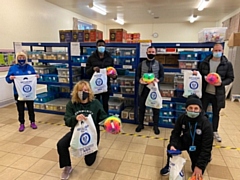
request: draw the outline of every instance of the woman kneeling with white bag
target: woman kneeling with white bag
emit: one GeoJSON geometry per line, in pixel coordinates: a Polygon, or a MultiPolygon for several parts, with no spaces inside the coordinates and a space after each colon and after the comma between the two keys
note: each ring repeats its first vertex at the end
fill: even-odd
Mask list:
{"type": "MultiPolygon", "coordinates": [[[[83,145],[90,143],[94,140],[95,146],[99,144],[100,134],[100,129],[98,123],[103,120],[107,118],[107,115],[103,109],[102,104],[98,100],[94,99],[94,95],[90,87],[88,82],[84,81],[79,81],[75,86],[72,93],[72,98],[66,106],[66,110],[65,114],[64,119],[66,126],[71,127],[71,131],[61,138],[57,144],[57,149],[59,156],[59,162],[60,168],[64,168],[63,172],[60,179],[68,179],[72,171],[70,155],[69,148],[71,143],[71,148],[74,148],[73,144],[76,145],[73,141],[75,132],[83,129],[83,130],[94,124],[95,126],[89,129],[90,133],[86,131],[82,135],[79,139],[83,145]],[[79,127],[81,128],[74,128],[79,127]]],[[[90,154],[86,155],[85,151],[92,148],[92,145],[91,145],[85,149],[83,148],[78,148],[74,150],[82,150],[85,154],[79,153],[84,156],[85,161],[86,165],[91,166],[95,162],[97,153],[97,147],[93,148],[90,154]]]]}

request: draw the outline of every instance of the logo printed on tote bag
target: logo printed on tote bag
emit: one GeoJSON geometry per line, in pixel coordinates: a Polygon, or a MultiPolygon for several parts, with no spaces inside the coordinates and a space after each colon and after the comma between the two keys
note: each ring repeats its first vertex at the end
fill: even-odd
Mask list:
{"type": "Polygon", "coordinates": [[[192,81],[189,85],[191,89],[195,90],[196,89],[198,88],[198,83],[196,81],[192,81]]]}
{"type": "Polygon", "coordinates": [[[30,85],[24,85],[23,87],[23,91],[27,93],[31,92],[32,88],[30,85]]]}
{"type": "Polygon", "coordinates": [[[97,78],[95,82],[97,86],[101,86],[103,84],[103,80],[101,78],[97,78]]]}
{"type": "Polygon", "coordinates": [[[155,100],[157,97],[157,93],[156,92],[152,92],[150,95],[151,99],[155,100]]]}
{"type": "Polygon", "coordinates": [[[86,145],[90,142],[91,138],[89,134],[90,133],[83,133],[80,137],[80,142],[82,145],[86,145]]]}

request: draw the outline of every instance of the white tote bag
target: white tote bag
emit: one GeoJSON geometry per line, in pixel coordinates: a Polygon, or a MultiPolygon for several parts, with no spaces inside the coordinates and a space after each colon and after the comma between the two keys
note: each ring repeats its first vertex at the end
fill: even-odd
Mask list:
{"type": "Polygon", "coordinates": [[[200,99],[202,96],[202,78],[201,74],[197,71],[197,75],[193,75],[193,72],[191,70],[187,70],[185,71],[184,72],[184,92],[183,96],[187,98],[190,95],[194,94],[198,96],[200,99]]]}
{"type": "Polygon", "coordinates": [[[72,156],[77,157],[81,157],[92,153],[98,150],[97,143],[97,135],[96,128],[93,121],[92,116],[89,114],[87,118],[87,120],[79,121],[77,125],[75,126],[70,144],[71,149],[70,150],[72,156]]]}
{"type": "Polygon", "coordinates": [[[94,72],[94,73],[90,81],[91,88],[94,94],[99,94],[105,92],[107,92],[108,89],[107,84],[107,77],[106,68],[102,69],[100,69],[100,72],[94,72]]]}
{"type": "Polygon", "coordinates": [[[185,178],[182,170],[186,162],[186,160],[179,155],[177,156],[172,156],[172,158],[170,158],[170,169],[169,180],[184,180],[185,178]]]}
{"type": "Polygon", "coordinates": [[[150,91],[146,100],[145,103],[146,106],[158,109],[162,108],[162,98],[160,92],[159,93],[158,83],[154,83],[154,86],[152,83],[147,86],[150,90],[150,91]]]}
{"type": "Polygon", "coordinates": [[[22,76],[22,75],[20,76],[15,76],[14,81],[15,86],[18,93],[18,100],[20,101],[31,100],[35,100],[36,96],[36,91],[37,79],[36,75],[26,75],[22,76]]]}

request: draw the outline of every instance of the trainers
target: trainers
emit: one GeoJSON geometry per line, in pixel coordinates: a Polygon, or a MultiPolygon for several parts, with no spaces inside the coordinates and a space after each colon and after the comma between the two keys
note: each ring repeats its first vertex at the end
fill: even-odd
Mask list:
{"type": "Polygon", "coordinates": [[[140,132],[143,128],[144,130],[144,126],[142,125],[138,125],[136,129],[135,130],[136,132],[140,132]]]}
{"type": "Polygon", "coordinates": [[[154,126],[153,129],[155,134],[158,135],[160,134],[160,131],[157,126],[154,126]]]}
{"type": "Polygon", "coordinates": [[[219,142],[223,141],[222,140],[218,133],[219,132],[214,132],[213,135],[215,139],[219,142]]]}
{"type": "Polygon", "coordinates": [[[168,163],[165,167],[160,170],[160,174],[164,176],[165,176],[169,174],[169,167],[168,163]]]}
{"type": "Polygon", "coordinates": [[[65,167],[64,168],[64,169],[62,173],[61,178],[63,180],[67,180],[69,177],[72,171],[73,170],[71,166],[67,166],[65,167]]]}
{"type": "Polygon", "coordinates": [[[20,132],[24,131],[25,127],[24,124],[20,124],[19,131],[20,132]]]}
{"type": "Polygon", "coordinates": [[[32,122],[30,126],[32,129],[37,129],[37,124],[36,126],[35,122],[32,122]]]}

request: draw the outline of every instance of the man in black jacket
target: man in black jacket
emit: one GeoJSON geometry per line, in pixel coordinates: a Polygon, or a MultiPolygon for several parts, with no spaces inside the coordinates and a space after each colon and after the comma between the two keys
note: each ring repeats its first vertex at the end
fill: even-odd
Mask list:
{"type": "MultiPolygon", "coordinates": [[[[92,76],[94,72],[99,72],[101,68],[114,67],[114,61],[110,54],[105,50],[105,41],[103,40],[98,40],[96,44],[97,48],[97,49],[88,59],[86,65],[86,73],[90,76],[92,76]]],[[[111,90],[110,78],[116,79],[118,77],[115,75],[109,75],[108,78],[107,83],[108,87],[108,91],[100,94],[98,94],[97,93],[96,98],[101,102],[102,99],[103,108],[108,115],[108,103],[111,90]]]]}
{"type": "MultiPolygon", "coordinates": [[[[186,104],[186,113],[180,116],[177,120],[173,130],[170,138],[170,142],[167,148],[169,150],[182,150],[180,151],[186,150],[190,157],[192,164],[191,168],[193,172],[192,176],[200,177],[202,176],[207,165],[211,159],[211,155],[213,139],[212,133],[213,134],[212,126],[210,122],[202,109],[202,104],[200,99],[196,95],[192,95],[187,98],[186,104]]],[[[167,164],[160,172],[161,175],[169,175],[169,164],[171,155],[168,154],[167,164]]]]}
{"type": "MultiPolygon", "coordinates": [[[[144,82],[142,77],[144,73],[153,73],[155,77],[155,82],[159,83],[158,86],[160,89],[160,84],[164,79],[164,69],[162,64],[155,60],[156,50],[154,47],[151,46],[147,48],[147,60],[142,61],[139,65],[138,68],[137,75],[137,79],[139,79],[139,92],[138,90],[139,98],[139,124],[135,131],[140,132],[143,128],[144,130],[144,124],[143,124],[145,113],[146,105],[145,107],[145,102],[150,91],[151,90],[147,87],[147,83],[144,82]]],[[[152,108],[153,112],[153,122],[154,124],[153,129],[155,134],[160,134],[160,132],[158,128],[159,114],[160,110],[158,109],[152,108]]]]}
{"type": "Polygon", "coordinates": [[[199,71],[201,74],[203,78],[202,91],[202,99],[203,109],[206,111],[209,104],[210,103],[212,104],[213,116],[213,135],[215,139],[219,142],[221,142],[221,138],[218,133],[219,119],[219,115],[221,108],[225,108],[225,86],[230,84],[234,79],[234,74],[232,64],[228,60],[223,54],[223,46],[220,44],[215,44],[213,48],[213,55],[206,57],[206,59],[201,63],[199,67],[199,71]],[[215,72],[219,74],[221,78],[221,82],[213,85],[209,84],[205,79],[206,78],[204,77],[213,72],[215,72]]]}

